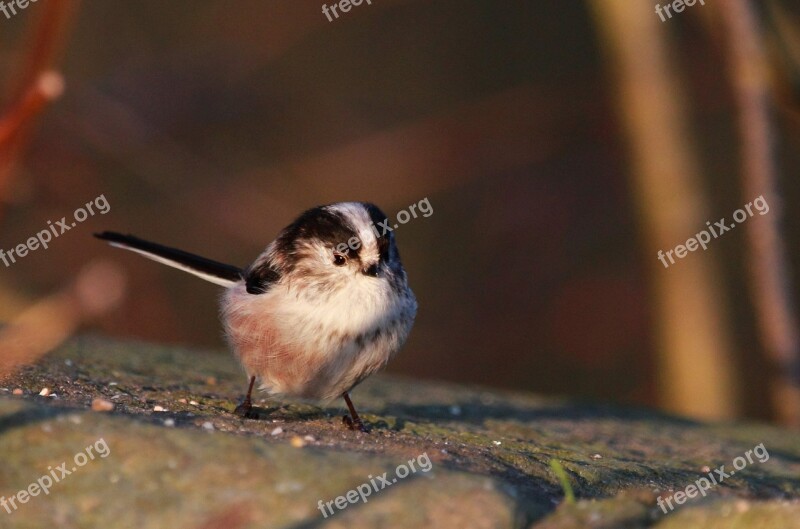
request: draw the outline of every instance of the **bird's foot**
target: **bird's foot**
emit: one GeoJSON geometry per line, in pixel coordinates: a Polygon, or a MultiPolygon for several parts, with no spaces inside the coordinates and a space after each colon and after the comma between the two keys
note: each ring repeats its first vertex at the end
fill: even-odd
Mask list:
{"type": "Polygon", "coordinates": [[[258,419],[260,415],[259,414],[257,408],[253,407],[251,401],[246,400],[238,405],[235,409],[233,413],[238,416],[243,418],[254,419],[258,419]]]}
{"type": "Polygon", "coordinates": [[[348,415],[344,415],[342,418],[343,423],[351,430],[356,431],[356,430],[360,431],[364,433],[369,433],[369,429],[365,426],[361,419],[357,417],[355,421],[348,415]]]}

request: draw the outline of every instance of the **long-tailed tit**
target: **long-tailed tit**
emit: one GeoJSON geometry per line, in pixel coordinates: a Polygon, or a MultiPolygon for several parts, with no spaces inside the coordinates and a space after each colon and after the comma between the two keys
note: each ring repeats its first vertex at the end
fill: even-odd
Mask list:
{"type": "Polygon", "coordinates": [[[313,208],[303,213],[277,236],[248,268],[242,269],[120,233],[106,232],[95,235],[114,246],[133,251],[158,262],[188,272],[225,288],[221,301],[221,316],[228,340],[248,376],[249,386],[246,398],[235,412],[246,417],[252,414],[251,393],[256,379],[268,394],[292,396],[327,401],[342,396],[351,414],[344,421],[352,428],[366,430],[349,397],[349,392],[369,375],[382,368],[404,343],[413,325],[417,307],[415,296],[409,287],[392,232],[376,228],[387,218],[379,209],[370,203],[346,202],[313,208]]]}

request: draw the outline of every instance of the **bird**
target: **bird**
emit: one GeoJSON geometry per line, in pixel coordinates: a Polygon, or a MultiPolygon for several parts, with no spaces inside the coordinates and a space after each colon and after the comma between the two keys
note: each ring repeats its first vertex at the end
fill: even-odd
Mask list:
{"type": "Polygon", "coordinates": [[[113,246],[135,252],[147,258],[194,275],[224,288],[220,300],[220,316],[228,343],[247,375],[249,384],[246,396],[233,412],[242,417],[253,418],[252,394],[255,382],[271,397],[296,397],[326,402],[343,397],[349,412],[342,420],[352,430],[368,431],[352,403],[349,392],[365,379],[385,366],[406,341],[416,317],[417,302],[402,264],[392,228],[388,228],[387,217],[376,205],[365,202],[339,202],[306,210],[280,232],[247,268],[242,268],[116,232],[107,231],[93,234],[113,246]]]}

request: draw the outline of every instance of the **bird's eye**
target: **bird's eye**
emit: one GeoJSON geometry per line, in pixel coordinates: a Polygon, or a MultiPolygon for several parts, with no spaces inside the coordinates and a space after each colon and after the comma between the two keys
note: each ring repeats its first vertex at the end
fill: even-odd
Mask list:
{"type": "Polygon", "coordinates": [[[341,254],[334,254],[334,258],[333,261],[334,265],[338,266],[342,266],[346,264],[347,260],[346,257],[341,254]]]}

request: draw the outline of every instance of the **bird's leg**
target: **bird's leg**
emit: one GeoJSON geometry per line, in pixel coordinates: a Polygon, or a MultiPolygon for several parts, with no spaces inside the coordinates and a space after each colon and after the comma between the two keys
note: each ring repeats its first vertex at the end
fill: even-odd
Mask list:
{"type": "Polygon", "coordinates": [[[233,413],[237,415],[246,418],[253,418],[254,414],[252,412],[253,407],[252,405],[251,396],[256,376],[251,376],[248,390],[245,398],[243,402],[237,406],[233,413]]]}
{"type": "Polygon", "coordinates": [[[350,415],[343,416],[343,422],[352,430],[359,430],[366,433],[368,431],[359,416],[349,396],[348,392],[346,392],[342,395],[348,407],[350,415]]]}

